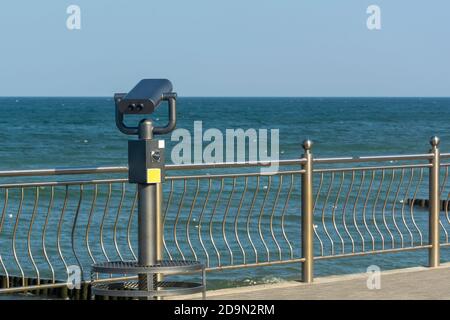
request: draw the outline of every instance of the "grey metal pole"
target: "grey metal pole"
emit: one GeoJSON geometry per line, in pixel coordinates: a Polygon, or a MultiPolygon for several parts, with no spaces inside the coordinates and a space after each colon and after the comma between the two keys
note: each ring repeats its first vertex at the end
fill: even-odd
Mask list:
{"type": "MultiPolygon", "coordinates": [[[[163,239],[163,234],[162,211],[163,198],[162,191],[162,184],[158,183],[156,185],[157,203],[156,201],[157,208],[156,206],[157,229],[156,235],[157,237],[157,245],[156,243],[157,251],[157,260],[162,262],[163,258],[163,252],[164,248],[163,239]]],[[[163,274],[158,274],[154,277],[154,281],[161,282],[164,280],[163,274]]],[[[163,297],[158,297],[158,300],[163,300],[163,297]]]]}
{"type": "MultiPolygon", "coordinates": [[[[157,233],[158,229],[157,206],[157,202],[158,198],[157,193],[157,188],[156,184],[138,184],[138,263],[142,266],[147,266],[157,264],[157,233]]],[[[139,123],[139,139],[150,140],[153,138],[153,125],[151,120],[145,119],[139,123]]],[[[139,289],[149,291],[155,289],[155,283],[153,274],[149,278],[144,273],[139,276],[139,289]]]]}
{"type": "Polygon", "coordinates": [[[431,246],[429,250],[429,267],[437,267],[440,263],[440,243],[439,226],[440,204],[440,151],[438,147],[440,142],[439,138],[435,136],[431,138],[430,143],[432,147],[430,151],[433,155],[431,162],[429,177],[429,243],[431,246]]]}
{"type": "Polygon", "coordinates": [[[305,140],[303,143],[304,153],[303,157],[306,159],[306,163],[301,168],[306,171],[302,175],[302,191],[301,189],[302,199],[302,255],[305,260],[302,266],[302,272],[303,276],[302,281],[308,283],[312,283],[313,279],[314,259],[313,236],[314,229],[313,222],[313,165],[311,149],[313,144],[311,140],[305,140]]]}
{"type": "MultiPolygon", "coordinates": [[[[163,196],[162,187],[162,183],[157,183],[156,185],[157,201],[156,203],[157,207],[156,209],[157,221],[157,260],[162,262],[163,258],[164,247],[163,240],[163,229],[162,212],[163,196]]],[[[158,281],[162,281],[163,279],[163,275],[161,274],[159,275],[158,276],[158,281]]]]}

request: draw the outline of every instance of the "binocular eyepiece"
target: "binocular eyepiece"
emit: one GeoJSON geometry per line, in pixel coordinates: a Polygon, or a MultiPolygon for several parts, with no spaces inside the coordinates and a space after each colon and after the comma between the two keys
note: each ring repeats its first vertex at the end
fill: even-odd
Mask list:
{"type": "Polygon", "coordinates": [[[172,91],[173,89],[171,82],[165,79],[144,79],[139,82],[130,92],[123,97],[119,103],[119,111],[124,114],[150,114],[154,112],[155,108],[159,105],[162,100],[167,99],[168,96],[173,95],[172,91]]]}
{"type": "Polygon", "coordinates": [[[138,133],[138,127],[127,127],[123,122],[124,114],[131,115],[148,114],[152,114],[162,101],[167,101],[169,108],[169,121],[167,125],[163,127],[153,127],[153,134],[163,134],[171,132],[175,128],[176,122],[176,101],[177,95],[173,91],[172,83],[166,79],[143,79],[128,93],[115,94],[116,114],[116,125],[122,133],[133,135],[138,133]]]}

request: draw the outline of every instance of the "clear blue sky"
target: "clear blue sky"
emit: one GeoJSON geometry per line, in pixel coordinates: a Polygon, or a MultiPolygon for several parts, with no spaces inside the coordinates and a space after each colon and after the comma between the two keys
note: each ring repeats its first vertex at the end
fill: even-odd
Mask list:
{"type": "Polygon", "coordinates": [[[70,0],[3,0],[0,5],[0,96],[7,96],[80,96],[110,96],[115,92],[128,90],[142,77],[166,77],[172,80],[178,93],[183,96],[450,96],[450,0],[279,0],[70,0]],[[382,12],[382,31],[369,31],[366,27],[366,8],[371,4],[380,5],[382,12]],[[66,27],[66,7],[74,3],[81,7],[82,30],[70,32],[66,27]]]}

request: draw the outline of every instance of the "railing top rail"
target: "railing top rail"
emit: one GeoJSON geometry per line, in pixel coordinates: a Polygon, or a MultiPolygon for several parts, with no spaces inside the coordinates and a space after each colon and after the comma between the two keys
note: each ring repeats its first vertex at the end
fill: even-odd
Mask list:
{"type": "Polygon", "coordinates": [[[417,160],[428,160],[433,158],[433,154],[413,154],[409,155],[397,155],[375,156],[348,157],[332,158],[314,158],[314,163],[322,164],[335,163],[350,163],[373,162],[394,161],[417,160]]]}
{"type": "Polygon", "coordinates": [[[13,177],[38,176],[43,176],[66,175],[71,175],[92,174],[115,173],[128,173],[128,166],[118,166],[116,167],[96,167],[74,168],[60,168],[42,169],[20,170],[14,170],[0,171],[0,177],[13,177]]]}
{"type": "MultiPolygon", "coordinates": [[[[62,168],[39,169],[19,170],[6,170],[0,171],[0,177],[21,177],[44,176],[69,175],[95,174],[118,173],[128,173],[128,166],[106,166],[104,167],[84,167],[62,168]]],[[[222,168],[267,167],[274,165],[286,166],[291,165],[300,165],[304,163],[304,159],[294,159],[290,160],[285,160],[266,162],[259,161],[251,162],[219,163],[214,163],[186,164],[176,165],[172,164],[166,165],[166,170],[191,170],[214,169],[222,168]]]]}
{"type": "Polygon", "coordinates": [[[237,162],[232,162],[210,163],[199,163],[189,164],[173,165],[175,164],[166,165],[166,170],[198,170],[207,169],[230,168],[258,167],[269,167],[275,165],[284,166],[301,165],[306,163],[306,159],[302,158],[297,159],[283,160],[265,162],[261,161],[237,162]]]}
{"type": "Polygon", "coordinates": [[[376,166],[372,166],[354,167],[348,168],[350,167],[334,168],[324,168],[316,169],[312,170],[316,173],[337,172],[363,171],[384,170],[406,169],[425,168],[429,168],[433,166],[430,164],[410,164],[408,165],[398,165],[376,166]]]}
{"type": "Polygon", "coordinates": [[[276,176],[296,174],[301,174],[305,173],[305,170],[284,170],[286,171],[264,172],[238,173],[226,174],[216,174],[212,175],[208,174],[196,175],[191,175],[169,176],[165,178],[168,180],[177,180],[200,179],[216,179],[235,178],[244,177],[267,176],[276,176]]]}
{"type": "MultiPolygon", "coordinates": [[[[45,176],[72,175],[95,174],[128,173],[128,166],[106,166],[104,167],[84,167],[62,168],[39,169],[21,170],[6,170],[0,171],[0,178],[9,177],[22,177],[45,176]]],[[[202,170],[209,169],[232,168],[259,167],[269,167],[274,165],[283,166],[300,166],[306,163],[306,158],[293,159],[265,162],[261,161],[243,162],[238,162],[230,163],[226,162],[220,163],[177,164],[172,164],[166,165],[166,170],[170,171],[189,170],[202,170]]],[[[398,155],[376,156],[321,158],[314,158],[313,162],[317,164],[356,163],[371,162],[396,161],[415,160],[430,160],[434,156],[431,154],[413,154],[409,155],[398,155]]],[[[450,158],[450,153],[445,153],[441,154],[441,158],[450,158]]]]}
{"type": "Polygon", "coordinates": [[[103,184],[122,183],[128,183],[127,177],[122,179],[108,179],[86,180],[77,180],[59,181],[37,182],[28,182],[12,183],[8,183],[0,184],[0,188],[18,188],[39,187],[43,187],[66,186],[71,186],[103,184]]]}

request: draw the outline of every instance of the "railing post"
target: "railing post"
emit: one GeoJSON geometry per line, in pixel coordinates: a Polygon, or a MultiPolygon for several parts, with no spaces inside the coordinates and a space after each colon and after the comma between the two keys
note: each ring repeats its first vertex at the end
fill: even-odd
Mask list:
{"type": "Polygon", "coordinates": [[[302,255],[305,260],[302,266],[302,281],[310,284],[313,280],[313,270],[314,262],[313,241],[314,237],[313,220],[313,158],[311,150],[313,144],[311,140],[305,140],[303,143],[304,152],[303,157],[307,161],[302,166],[302,168],[305,172],[301,175],[302,179],[301,193],[302,211],[302,255]]]}
{"type": "Polygon", "coordinates": [[[431,138],[430,143],[432,147],[430,151],[433,155],[431,162],[429,177],[429,243],[431,246],[429,250],[429,267],[437,267],[440,263],[440,245],[439,226],[440,204],[440,152],[438,147],[440,142],[439,138],[435,136],[431,138]]]}

